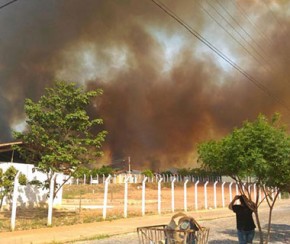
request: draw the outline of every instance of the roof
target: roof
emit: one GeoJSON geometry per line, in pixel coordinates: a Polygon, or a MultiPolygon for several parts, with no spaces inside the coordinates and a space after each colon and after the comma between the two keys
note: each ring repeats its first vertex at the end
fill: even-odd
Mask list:
{"type": "Polygon", "coordinates": [[[16,142],[4,143],[0,143],[0,152],[2,152],[13,151],[12,146],[15,145],[20,145],[24,143],[20,141],[16,142]]]}
{"type": "Polygon", "coordinates": [[[13,146],[16,145],[21,145],[24,143],[20,141],[17,142],[1,143],[0,144],[0,162],[11,162],[11,161],[15,162],[19,162],[23,163],[25,161],[20,157],[19,153],[13,150],[13,146]]]}

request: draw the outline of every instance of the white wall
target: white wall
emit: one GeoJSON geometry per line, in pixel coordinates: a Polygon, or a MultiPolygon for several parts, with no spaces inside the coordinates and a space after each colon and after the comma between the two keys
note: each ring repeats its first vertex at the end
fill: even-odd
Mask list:
{"type": "MultiPolygon", "coordinates": [[[[42,187],[38,187],[33,185],[28,184],[25,186],[19,186],[18,206],[27,206],[25,207],[32,206],[39,206],[47,203],[47,199],[48,191],[47,189],[42,189],[42,187]]],[[[47,179],[46,174],[35,170],[33,173],[34,166],[31,164],[13,163],[9,162],[5,162],[0,164],[0,168],[5,172],[8,168],[12,166],[26,176],[28,181],[37,180],[43,182],[47,179]]],[[[59,205],[62,201],[62,190],[60,190],[54,200],[54,205],[59,205]]],[[[57,183],[61,184],[63,181],[63,174],[59,174],[56,179],[57,179],[57,183]]],[[[6,201],[4,204],[8,204],[6,201]]]]}

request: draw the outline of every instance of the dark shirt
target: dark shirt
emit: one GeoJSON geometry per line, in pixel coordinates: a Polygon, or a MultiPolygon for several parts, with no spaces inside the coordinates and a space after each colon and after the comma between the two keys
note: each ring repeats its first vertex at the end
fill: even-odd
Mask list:
{"type": "Polygon", "coordinates": [[[247,231],[254,230],[256,226],[255,226],[252,215],[252,210],[246,206],[238,205],[233,205],[232,210],[236,213],[236,217],[237,229],[247,231]]]}

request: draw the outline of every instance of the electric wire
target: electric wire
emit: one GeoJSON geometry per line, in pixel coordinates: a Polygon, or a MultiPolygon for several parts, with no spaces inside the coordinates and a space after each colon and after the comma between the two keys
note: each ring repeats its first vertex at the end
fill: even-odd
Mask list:
{"type": "Polygon", "coordinates": [[[235,36],[231,33],[219,22],[216,19],[208,10],[204,8],[202,4],[201,5],[199,1],[198,0],[198,4],[203,11],[220,27],[233,39],[245,50],[248,54],[262,66],[265,70],[269,71],[269,68],[268,68],[254,55],[238,40],[235,36]]]}
{"type": "Polygon", "coordinates": [[[229,64],[240,73],[244,76],[253,84],[259,89],[269,96],[271,99],[275,101],[286,109],[289,114],[290,110],[290,109],[285,102],[274,95],[262,84],[248,73],[244,70],[238,65],[219,50],[208,41],[201,35],[186,23],[164,4],[156,0],[150,0],[168,15],[176,21],[194,36],[208,47],[214,52],[221,58],[229,64]]]}
{"type": "Polygon", "coordinates": [[[219,1],[220,0],[215,0],[217,3],[223,10],[236,24],[246,35],[255,45],[256,47],[254,47],[251,43],[244,38],[243,38],[252,48],[264,61],[270,65],[268,61],[256,48],[257,47],[264,53],[266,54],[264,49],[259,45],[257,43],[251,36],[241,25],[232,15],[219,1]]]}
{"type": "Polygon", "coordinates": [[[233,3],[231,4],[236,4],[238,11],[242,13],[240,14],[252,25],[255,30],[260,36],[261,37],[271,46],[273,45],[273,43],[271,39],[264,33],[259,29],[257,25],[253,22],[246,12],[241,6],[238,2],[233,3]]]}
{"type": "Polygon", "coordinates": [[[19,0],[13,0],[9,2],[0,6],[0,10],[13,3],[19,0]]]}

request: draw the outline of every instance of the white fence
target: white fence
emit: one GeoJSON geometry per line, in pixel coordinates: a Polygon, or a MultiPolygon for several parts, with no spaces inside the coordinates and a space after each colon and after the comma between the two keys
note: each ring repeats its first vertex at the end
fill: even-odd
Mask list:
{"type": "MultiPolygon", "coordinates": [[[[206,181],[205,182],[197,180],[193,182],[190,177],[177,180],[177,177],[168,177],[172,181],[167,182],[167,178],[160,177],[153,183],[157,183],[157,195],[151,196],[148,200],[146,194],[149,194],[152,189],[146,187],[148,183],[152,183],[152,180],[144,177],[141,183],[141,204],[137,206],[139,209],[141,215],[144,216],[147,212],[147,207],[152,201],[157,202],[157,206],[156,213],[161,214],[167,212],[169,206],[171,212],[180,211],[188,211],[190,203],[190,210],[207,209],[221,207],[225,207],[232,200],[234,195],[239,194],[238,188],[236,184],[232,182],[222,182],[216,181],[212,182],[206,181]],[[167,193],[163,194],[164,189],[161,185],[170,183],[170,188],[167,193]],[[169,194],[170,204],[164,200],[166,196],[168,198],[169,194]],[[179,194],[177,197],[176,185],[178,184],[179,190],[179,194]],[[183,187],[182,195],[180,195],[180,187],[183,187]],[[188,189],[189,182],[191,186],[190,192],[188,189]],[[182,206],[179,204],[181,199],[183,202],[182,206]],[[177,208],[177,201],[180,201],[177,208]],[[211,191],[209,193],[209,187],[211,191]]],[[[11,229],[14,230],[17,213],[17,206],[21,206],[24,201],[23,198],[18,198],[23,191],[23,187],[19,186],[18,179],[19,174],[15,177],[13,197],[12,201],[10,205],[11,211],[11,229]]],[[[114,177],[110,176],[104,178],[103,190],[102,205],[102,218],[106,219],[109,213],[108,209],[116,207],[108,205],[109,188],[114,188],[117,184],[114,184],[114,177]]],[[[118,187],[123,187],[124,191],[123,200],[121,204],[123,204],[123,217],[127,219],[129,210],[128,208],[130,199],[130,191],[128,188],[128,183],[130,179],[130,175],[126,177],[123,185],[118,183],[118,187]]],[[[55,202],[52,198],[48,199],[46,197],[46,202],[48,205],[48,210],[47,225],[52,225],[52,219],[53,211],[52,207],[55,202]]],[[[256,189],[256,184],[247,186],[245,185],[242,187],[248,187],[248,190],[252,191],[253,197],[257,197],[256,192],[252,190],[256,189]]],[[[41,194],[37,194],[37,190],[34,191],[37,198],[41,194]]],[[[261,191],[258,197],[263,197],[263,193],[261,191]]],[[[52,185],[50,189],[54,189],[52,185]]],[[[150,211],[152,213],[152,205],[150,211]]],[[[27,188],[32,186],[25,186],[27,188]]]]}
{"type": "MultiPolygon", "coordinates": [[[[177,182],[182,182],[189,181],[189,182],[204,181],[202,182],[209,181],[211,182],[216,181],[221,181],[223,177],[217,176],[212,176],[206,177],[187,175],[189,176],[184,176],[177,174],[156,174],[152,177],[148,177],[142,174],[138,174],[122,173],[123,174],[114,175],[110,176],[110,183],[125,183],[126,180],[130,183],[142,183],[145,177],[147,178],[147,182],[153,183],[157,183],[161,178],[164,182],[172,182],[173,178],[177,182]]],[[[66,183],[69,184],[77,184],[75,185],[84,184],[104,184],[108,176],[103,175],[96,175],[95,177],[91,176],[87,177],[85,174],[82,178],[72,178],[66,183]]]]}

